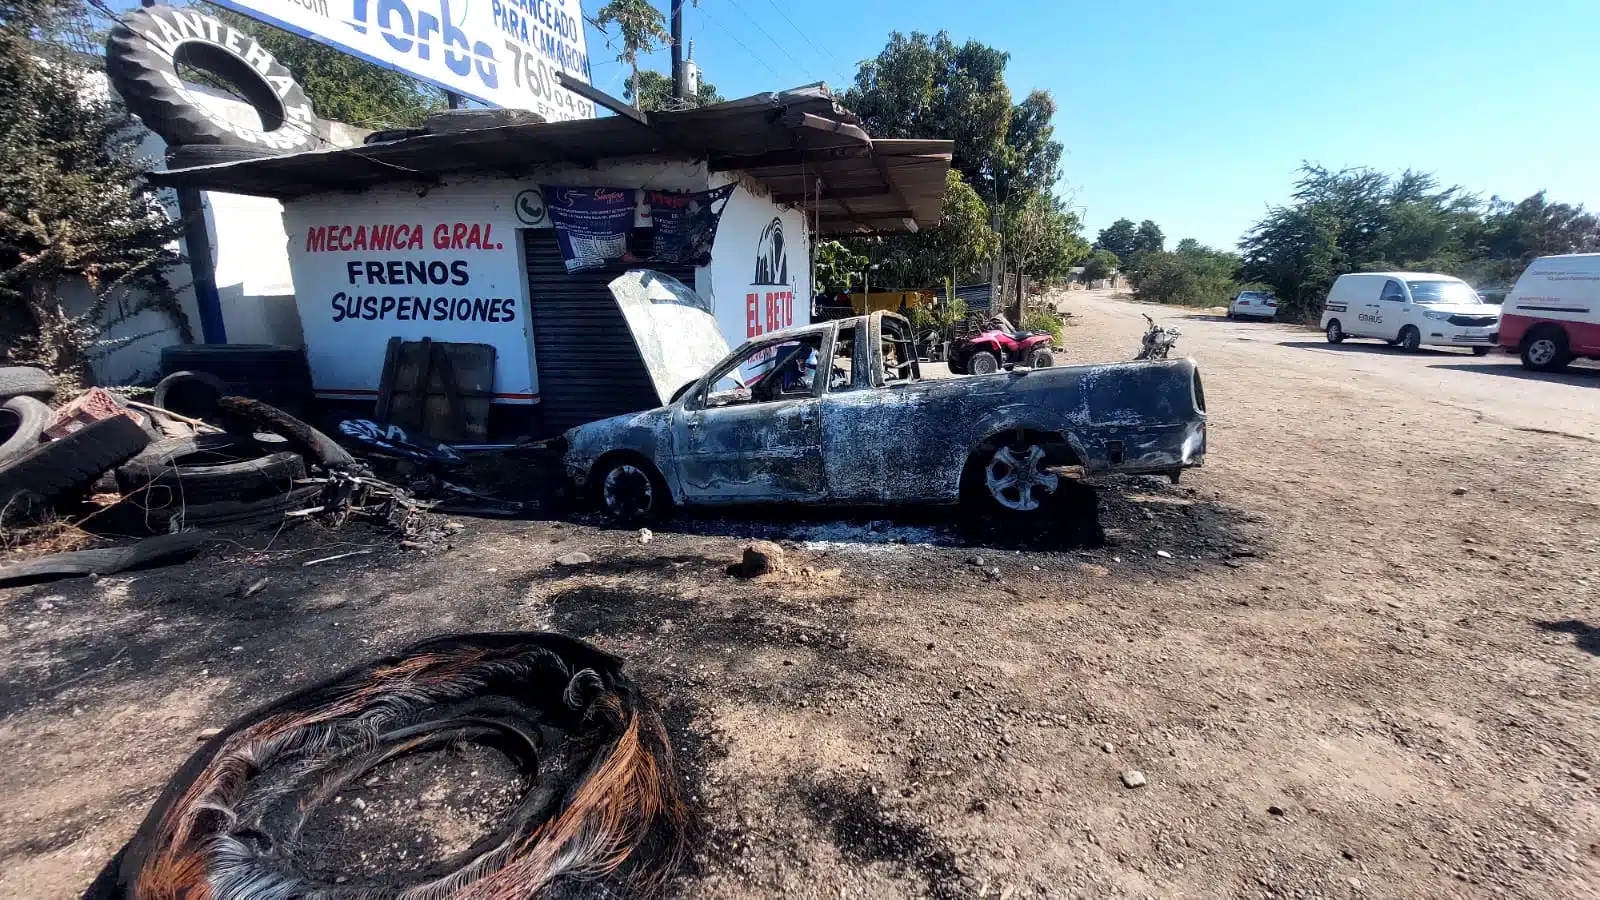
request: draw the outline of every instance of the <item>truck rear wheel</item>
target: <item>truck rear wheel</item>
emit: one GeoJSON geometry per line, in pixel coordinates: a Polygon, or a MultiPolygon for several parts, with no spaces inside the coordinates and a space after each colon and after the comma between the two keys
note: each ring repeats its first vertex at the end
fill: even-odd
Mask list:
{"type": "Polygon", "coordinates": [[[1338,344],[1342,342],[1346,337],[1339,319],[1332,319],[1328,324],[1326,330],[1326,338],[1329,343],[1338,344]]]}
{"type": "Polygon", "coordinates": [[[1566,334],[1562,329],[1553,326],[1545,325],[1533,329],[1523,340],[1520,354],[1523,367],[1532,371],[1553,372],[1563,370],[1570,361],[1571,356],[1566,334]]]}
{"type": "Polygon", "coordinates": [[[981,446],[970,459],[965,474],[962,494],[964,499],[985,512],[1012,516],[1035,514],[1056,494],[1061,485],[1061,476],[1046,470],[1048,464],[1046,447],[1032,436],[1018,435],[1013,439],[991,441],[981,446]]]}

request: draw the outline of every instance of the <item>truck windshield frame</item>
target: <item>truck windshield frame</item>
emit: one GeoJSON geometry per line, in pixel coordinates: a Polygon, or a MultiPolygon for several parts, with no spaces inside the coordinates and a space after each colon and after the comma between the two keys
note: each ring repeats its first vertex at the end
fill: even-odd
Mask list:
{"type": "Polygon", "coordinates": [[[1458,304],[1465,305],[1485,305],[1481,297],[1467,283],[1456,281],[1430,280],[1408,280],[1406,284],[1410,291],[1414,303],[1425,305],[1458,304]]]}

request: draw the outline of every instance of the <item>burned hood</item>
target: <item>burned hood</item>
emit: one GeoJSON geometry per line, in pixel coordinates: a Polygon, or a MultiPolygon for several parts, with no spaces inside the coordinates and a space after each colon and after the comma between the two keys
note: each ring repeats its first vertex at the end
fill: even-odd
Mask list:
{"type": "Polygon", "coordinates": [[[728,355],[730,350],[717,324],[709,302],[675,278],[653,270],[629,270],[609,283],[609,287],[624,317],[663,406],[669,403],[673,394],[684,385],[700,377],[728,355]]]}

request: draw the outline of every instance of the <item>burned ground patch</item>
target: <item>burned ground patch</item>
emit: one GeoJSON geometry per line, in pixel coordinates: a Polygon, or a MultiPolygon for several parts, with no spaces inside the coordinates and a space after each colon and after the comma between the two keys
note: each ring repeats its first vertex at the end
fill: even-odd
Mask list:
{"type": "Polygon", "coordinates": [[[833,779],[797,785],[797,792],[809,817],[824,830],[834,844],[847,859],[864,864],[886,864],[899,875],[918,878],[925,882],[926,893],[937,900],[954,900],[968,895],[955,854],[945,843],[924,826],[902,820],[883,806],[873,786],[833,779]]]}

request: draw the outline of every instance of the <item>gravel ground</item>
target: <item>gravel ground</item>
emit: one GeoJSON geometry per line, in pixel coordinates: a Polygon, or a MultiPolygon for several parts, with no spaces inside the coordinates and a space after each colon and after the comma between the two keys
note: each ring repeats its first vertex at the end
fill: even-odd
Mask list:
{"type": "MultiPolygon", "coordinates": [[[[121,844],[203,730],[364,657],[443,631],[559,628],[621,653],[668,717],[696,814],[695,865],[673,888],[680,897],[1600,897],[1600,508],[1600,370],[1530,377],[1508,358],[1441,351],[1407,356],[1375,344],[1325,345],[1314,332],[1133,305],[1075,293],[1061,363],[1131,357],[1148,309],[1185,330],[1177,346],[1202,364],[1211,419],[1208,465],[1176,486],[1153,480],[1122,481],[1100,492],[1106,547],[1041,551],[994,537],[970,543],[943,517],[682,518],[656,529],[653,540],[584,523],[472,522],[444,548],[407,552],[360,530],[253,535],[173,569],[0,592],[0,791],[0,896],[75,897],[121,844]],[[724,572],[750,536],[782,541],[788,572],[745,581],[724,572]],[[301,561],[370,545],[375,553],[302,569],[301,561]],[[580,549],[594,561],[568,568],[553,560],[580,549]]],[[[460,789],[447,770],[419,767],[438,836],[405,835],[392,856],[467,844],[503,788],[460,789]]],[[[405,805],[406,794],[381,781],[362,814],[405,805]]],[[[368,825],[354,815],[327,823],[333,834],[368,825]]]]}

